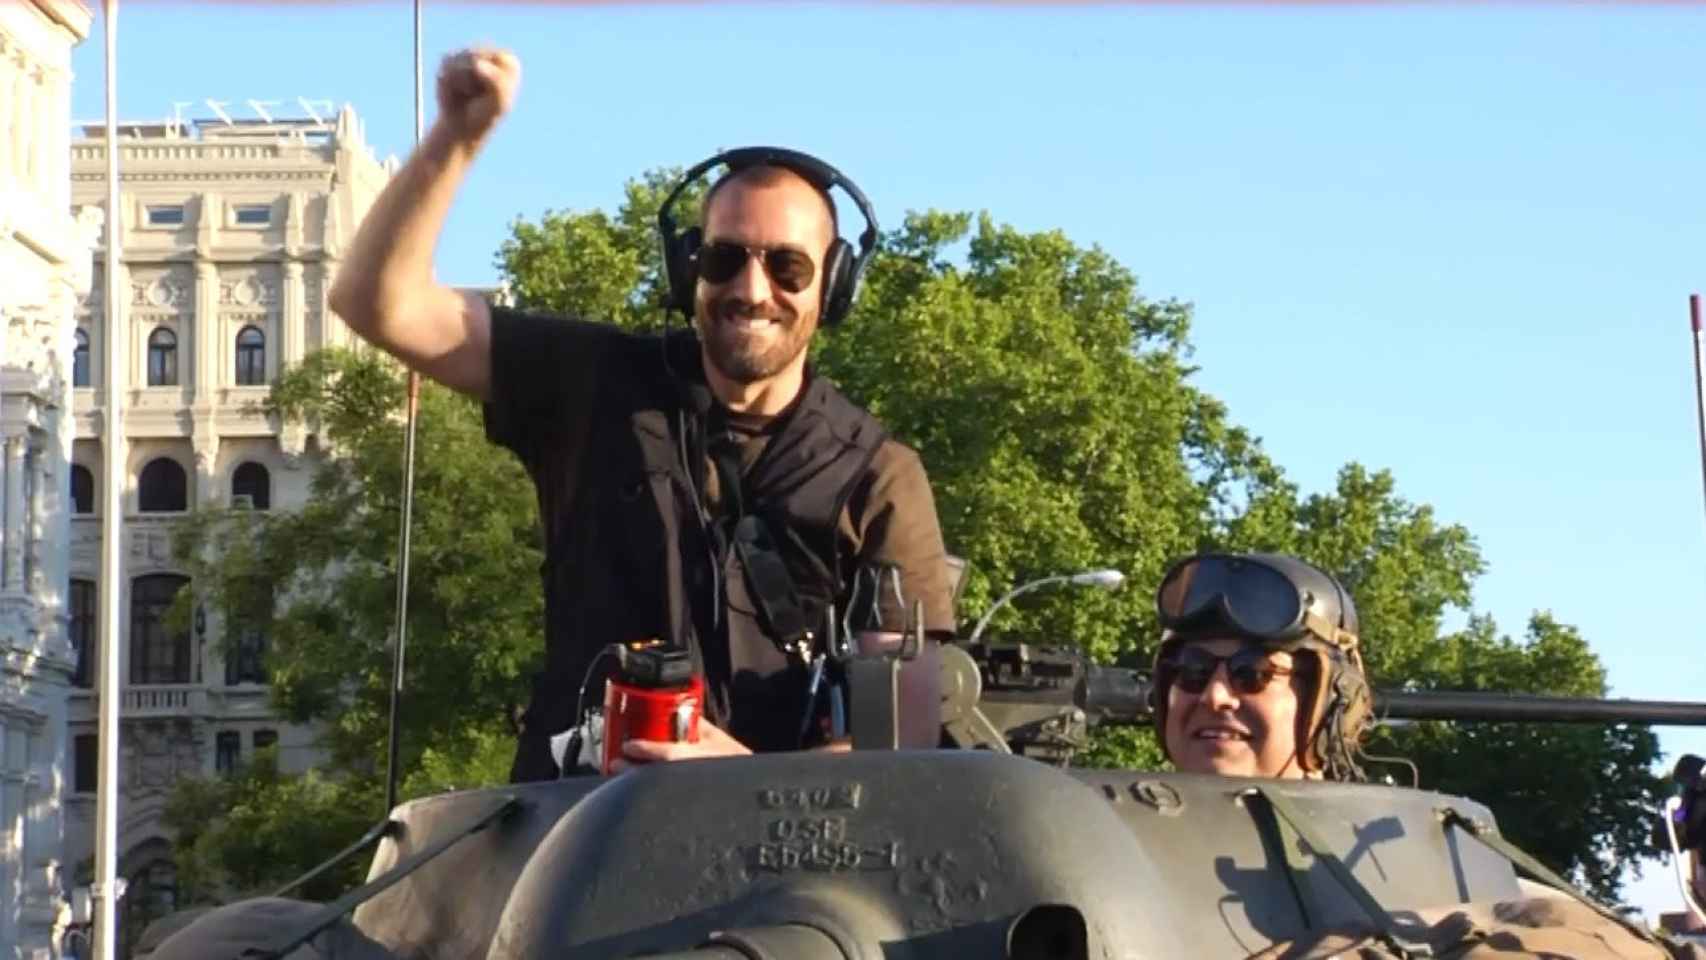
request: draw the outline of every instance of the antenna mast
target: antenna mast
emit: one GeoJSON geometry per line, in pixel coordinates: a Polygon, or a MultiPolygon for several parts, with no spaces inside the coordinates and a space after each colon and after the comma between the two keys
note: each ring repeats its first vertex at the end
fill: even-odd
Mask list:
{"type": "MultiPolygon", "coordinates": [[[[399,538],[399,551],[396,605],[396,634],[389,714],[385,814],[387,818],[396,805],[399,753],[398,721],[404,674],[407,628],[407,603],[411,541],[411,524],[414,490],[415,452],[420,382],[419,373],[411,369],[408,374],[407,387],[403,482],[399,538]]],[[[424,114],[422,79],[422,0],[414,0],[414,43],[415,145],[417,149],[423,136],[424,114]]]]}
{"type": "Polygon", "coordinates": [[[1697,427],[1701,448],[1703,493],[1706,493],[1706,377],[1703,373],[1702,343],[1703,337],[1700,298],[1700,294],[1691,294],[1689,300],[1693,355],[1696,383],[1697,427]]]}

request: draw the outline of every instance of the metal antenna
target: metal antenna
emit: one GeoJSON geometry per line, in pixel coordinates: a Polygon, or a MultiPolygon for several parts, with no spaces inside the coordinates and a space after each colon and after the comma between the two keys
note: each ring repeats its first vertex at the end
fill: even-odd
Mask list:
{"type": "Polygon", "coordinates": [[[1696,382],[1697,426],[1701,447],[1703,492],[1706,492],[1706,376],[1703,376],[1702,342],[1703,336],[1699,294],[1691,294],[1689,300],[1694,366],[1696,382]]]}
{"type": "MultiPolygon", "coordinates": [[[[407,388],[402,504],[399,535],[399,551],[396,605],[396,640],[390,696],[385,816],[395,808],[398,776],[399,737],[398,726],[404,674],[407,628],[407,603],[411,541],[411,523],[414,492],[415,452],[420,382],[419,372],[409,370],[407,388]]],[[[422,45],[422,0],[414,0],[415,116],[415,144],[417,149],[423,136],[422,45]]]]}

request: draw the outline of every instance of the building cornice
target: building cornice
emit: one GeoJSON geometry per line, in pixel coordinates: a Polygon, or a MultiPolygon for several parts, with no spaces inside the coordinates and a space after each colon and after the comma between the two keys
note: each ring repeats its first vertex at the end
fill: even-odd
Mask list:
{"type": "Polygon", "coordinates": [[[47,18],[71,31],[79,42],[88,39],[94,16],[92,9],[81,0],[32,0],[35,7],[47,18]]]}
{"type": "MultiPolygon", "coordinates": [[[[206,263],[231,267],[273,265],[286,266],[290,264],[321,265],[337,261],[339,257],[334,244],[308,243],[293,247],[280,244],[261,245],[243,244],[215,245],[206,251],[177,247],[147,248],[134,232],[127,236],[121,260],[127,269],[206,263]]],[[[193,315],[195,311],[192,304],[163,312],[175,315],[193,315]]],[[[104,262],[102,251],[96,249],[95,263],[104,262]]],[[[90,300],[89,304],[80,306],[90,310],[99,300],[90,300]]]]}
{"type": "MultiPolygon", "coordinates": [[[[310,181],[328,183],[334,179],[333,172],[323,168],[290,170],[236,170],[201,173],[177,170],[143,171],[131,170],[120,174],[120,182],[204,182],[253,181],[310,181]]],[[[73,172],[70,178],[73,183],[105,183],[105,172],[73,172]]]]}

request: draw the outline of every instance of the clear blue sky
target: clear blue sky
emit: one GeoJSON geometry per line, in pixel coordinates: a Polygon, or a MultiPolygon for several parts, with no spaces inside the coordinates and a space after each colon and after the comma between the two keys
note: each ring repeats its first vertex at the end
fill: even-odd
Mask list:
{"type": "MultiPolygon", "coordinates": [[[[1581,628],[1609,667],[1614,696],[1706,700],[1706,519],[1695,426],[1685,298],[1706,286],[1706,73],[1700,52],[1706,9],[1675,5],[1222,6],[800,5],[479,6],[427,5],[427,83],[443,52],[479,40],[511,47],[524,63],[520,102],[471,177],[439,252],[440,275],[461,284],[493,282],[492,256],[511,219],[555,208],[615,207],[624,179],[652,167],[689,164],[721,147],[768,141],[817,152],[855,177],[891,227],[910,209],[984,210],[1023,229],[1062,229],[1076,242],[1103,246],[1138,274],[1146,295],[1194,302],[1199,383],[1224,400],[1306,490],[1326,489],[1345,460],[1394,471],[1403,495],[1472,530],[1490,565],[1474,604],[1514,632],[1537,607],[1581,628]]],[[[120,111],[125,120],[169,116],[175,101],[319,98],[355,104],[381,154],[405,154],[413,140],[412,8],[407,2],[279,6],[126,2],[120,4],[120,111]]],[[[103,115],[102,39],[98,31],[76,54],[75,118],[103,115]]],[[[1652,865],[1632,897],[1650,912],[1678,901],[1668,870],[1652,865]]],[[[1706,730],[1661,732],[1667,753],[1706,752],[1706,730]]]]}

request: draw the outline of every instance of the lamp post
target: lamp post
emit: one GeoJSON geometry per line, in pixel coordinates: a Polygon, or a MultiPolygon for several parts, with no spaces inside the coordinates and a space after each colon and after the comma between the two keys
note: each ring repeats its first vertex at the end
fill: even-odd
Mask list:
{"type": "Polygon", "coordinates": [[[1108,568],[1067,575],[1054,575],[1029,582],[1013,589],[996,601],[978,622],[967,641],[968,646],[975,644],[997,610],[1019,596],[1043,586],[1059,583],[1067,583],[1079,586],[1095,586],[1111,591],[1119,588],[1124,583],[1125,575],[1117,569],[1108,568]]]}

